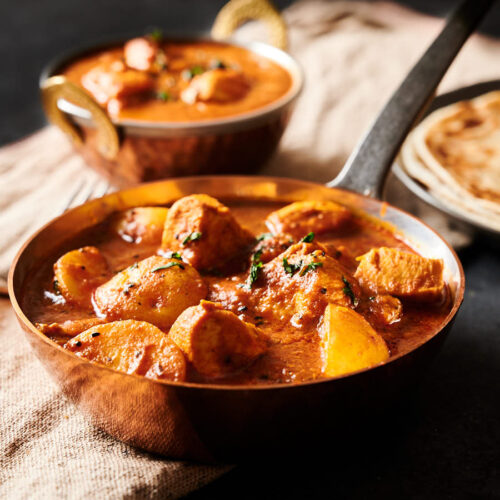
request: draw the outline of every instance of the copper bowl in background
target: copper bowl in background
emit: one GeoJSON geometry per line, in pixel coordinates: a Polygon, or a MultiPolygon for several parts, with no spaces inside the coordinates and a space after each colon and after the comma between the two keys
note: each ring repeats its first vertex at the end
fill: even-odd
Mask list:
{"type": "Polygon", "coordinates": [[[377,200],[341,189],[334,189],[304,181],[258,177],[197,177],[160,181],[113,193],[70,210],[48,224],[27,241],[13,263],[9,277],[9,294],[18,319],[36,355],[67,396],[100,428],[119,439],[140,448],[171,457],[211,461],[238,461],[292,451],[296,454],[303,449],[310,451],[312,444],[358,432],[354,424],[356,417],[372,415],[377,408],[383,408],[420,378],[442,344],[463,299],[464,287],[463,270],[455,253],[437,233],[411,215],[377,200]],[[140,206],[168,205],[183,196],[202,191],[229,205],[234,201],[289,202],[307,199],[339,201],[396,226],[402,237],[423,256],[443,259],[453,307],[441,326],[431,333],[429,340],[410,352],[393,358],[385,364],[344,376],[303,383],[277,384],[266,386],[234,386],[160,381],[116,371],[88,361],[61,347],[37,330],[22,308],[23,288],[38,265],[66,250],[65,244],[81,231],[98,223],[115,211],[140,206]]]}
{"type": "MultiPolygon", "coordinates": [[[[47,66],[42,73],[40,81],[44,110],[49,121],[57,125],[72,139],[76,149],[91,166],[116,185],[121,187],[164,178],[204,174],[253,173],[268,160],[275,150],[288,122],[293,105],[303,86],[303,76],[299,64],[284,50],[262,42],[231,43],[272,60],[288,71],[292,79],[292,86],[285,95],[268,105],[246,113],[224,118],[191,122],[154,122],[111,119],[86,91],[68,81],[59,73],[68,63],[92,52],[123,44],[127,39],[113,40],[113,42],[91,46],[64,55],[47,66]]],[[[277,46],[286,47],[286,27],[278,12],[263,0],[248,0],[226,5],[219,14],[212,30],[212,38],[194,37],[177,38],[165,36],[165,41],[200,41],[226,38],[243,20],[257,19],[266,23],[271,32],[271,39],[277,46]],[[242,10],[238,4],[244,3],[246,8],[242,10]]]]}

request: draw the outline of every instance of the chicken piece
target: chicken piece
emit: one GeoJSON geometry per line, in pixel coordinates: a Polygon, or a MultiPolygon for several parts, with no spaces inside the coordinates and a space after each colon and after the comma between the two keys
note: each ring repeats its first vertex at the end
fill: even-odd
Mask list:
{"type": "Polygon", "coordinates": [[[166,331],[186,308],[199,303],[207,295],[207,288],[199,274],[193,267],[177,258],[166,258],[158,256],[152,256],[129,267],[115,275],[112,279],[95,290],[94,297],[94,302],[100,314],[104,316],[109,320],[132,319],[147,321],[166,331]]]}
{"type": "Polygon", "coordinates": [[[351,309],[334,304],[329,304],[326,308],[321,330],[324,359],[324,367],[323,372],[324,376],[334,377],[375,366],[386,361],[389,357],[389,351],[384,340],[361,315],[351,309]]]}
{"type": "Polygon", "coordinates": [[[346,268],[338,261],[327,254],[325,248],[317,243],[308,243],[302,242],[293,245],[285,252],[271,261],[262,268],[262,277],[255,285],[262,285],[261,289],[255,291],[259,296],[259,309],[265,312],[269,311],[277,318],[288,318],[296,328],[317,323],[328,303],[333,303],[352,308],[357,307],[361,291],[359,285],[346,268]]]}
{"type": "Polygon", "coordinates": [[[403,308],[400,300],[390,295],[377,295],[370,298],[370,302],[369,309],[375,323],[385,327],[400,321],[403,313],[403,308]]]}
{"type": "Polygon", "coordinates": [[[378,294],[388,294],[403,298],[424,301],[439,300],[443,295],[444,290],[443,269],[443,261],[439,259],[428,259],[415,254],[392,248],[382,247],[373,249],[358,258],[359,264],[354,276],[359,280],[363,287],[378,294]]]}
{"type": "Polygon", "coordinates": [[[125,68],[119,65],[120,61],[115,61],[114,63],[104,62],[96,66],[82,76],[81,82],[83,87],[93,95],[97,102],[102,105],[106,105],[113,110],[116,108],[127,106],[135,100],[138,94],[143,94],[153,90],[155,84],[154,79],[150,74],[143,72],[125,68]]]}
{"type": "Polygon", "coordinates": [[[125,62],[128,67],[140,71],[150,71],[155,69],[156,65],[156,60],[160,50],[157,42],[152,37],[139,37],[130,40],[124,44],[124,52],[125,62]]]}
{"type": "Polygon", "coordinates": [[[186,379],[186,363],[183,353],[168,337],[165,333],[153,325],[142,321],[127,320],[108,323],[88,329],[67,342],[64,347],[79,356],[122,372],[139,375],[154,379],[181,381],[186,379]]]}
{"type": "Polygon", "coordinates": [[[181,92],[181,99],[188,104],[192,104],[197,101],[212,101],[224,103],[234,101],[243,98],[250,89],[250,85],[242,72],[229,69],[214,69],[202,73],[193,77],[188,87],[181,92]]]}
{"type": "Polygon", "coordinates": [[[160,244],[164,225],[168,211],[168,209],[163,207],[137,207],[119,213],[114,216],[112,224],[114,231],[122,237],[126,241],[132,243],[160,244]]]}
{"type": "Polygon", "coordinates": [[[210,377],[223,377],[247,366],[266,350],[266,342],[259,336],[259,331],[254,325],[242,321],[233,313],[223,309],[222,305],[202,300],[199,305],[189,308],[182,313],[171,328],[169,338],[179,346],[193,366],[200,374],[210,377]]]}
{"type": "Polygon", "coordinates": [[[254,254],[258,252],[261,262],[266,263],[270,261],[279,255],[292,245],[294,242],[293,238],[289,235],[282,233],[277,235],[265,235],[257,244],[252,254],[252,259],[254,254]]]}
{"type": "Polygon", "coordinates": [[[50,337],[66,337],[70,338],[90,328],[101,324],[105,322],[105,320],[101,318],[87,318],[89,319],[67,320],[61,323],[49,323],[51,324],[38,323],[34,324],[41,332],[50,337]]]}
{"type": "Polygon", "coordinates": [[[183,197],[173,204],[168,213],[162,239],[162,251],[182,252],[183,257],[198,270],[214,269],[219,267],[232,258],[238,255],[254,242],[254,237],[236,221],[228,208],[212,197],[202,194],[183,197]]]}
{"type": "Polygon", "coordinates": [[[297,239],[304,237],[310,232],[317,234],[338,230],[346,226],[347,223],[352,220],[352,214],[350,210],[343,206],[332,201],[302,201],[295,202],[269,214],[266,220],[266,225],[273,234],[288,233],[297,239]]]}
{"type": "Polygon", "coordinates": [[[98,249],[92,246],[87,246],[82,248],[68,252],[58,259],[54,265],[54,280],[53,284],[55,292],[61,294],[67,302],[86,308],[91,308],[91,297],[94,290],[100,285],[109,279],[111,273],[107,261],[98,249]]]}

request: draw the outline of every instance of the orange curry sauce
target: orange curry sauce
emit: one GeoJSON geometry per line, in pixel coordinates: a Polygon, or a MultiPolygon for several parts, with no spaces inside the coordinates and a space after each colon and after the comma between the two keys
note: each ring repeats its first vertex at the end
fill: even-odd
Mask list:
{"type": "Polygon", "coordinates": [[[244,48],[228,44],[207,41],[177,42],[159,41],[155,47],[157,64],[154,60],[148,70],[138,70],[128,67],[123,47],[112,48],[83,57],[71,63],[63,70],[63,74],[71,81],[87,89],[115,120],[130,120],[160,122],[190,122],[224,118],[249,112],[263,107],[280,99],[291,89],[292,78],[288,71],[273,61],[244,48]],[[206,77],[213,72],[223,78],[231,73],[237,81],[197,82],[201,84],[214,84],[219,91],[213,94],[192,94],[183,99],[183,91],[196,80],[206,77]],[[104,89],[104,95],[85,84],[85,75],[96,68],[103,68],[103,74],[93,79],[104,89]]]}
{"type": "MultiPolygon", "coordinates": [[[[262,284],[257,280],[251,290],[247,290],[250,262],[255,246],[235,263],[215,273],[201,272],[201,276],[208,287],[207,300],[221,303],[225,309],[232,311],[241,319],[258,327],[268,343],[267,350],[251,363],[229,375],[215,380],[204,376],[188,366],[186,381],[197,382],[235,384],[259,384],[299,382],[323,377],[322,370],[323,362],[318,333],[322,315],[318,315],[314,323],[293,324],[287,316],[280,317],[260,308],[258,299],[262,284]]],[[[48,324],[96,317],[96,313],[90,309],[66,303],[55,293],[53,285],[53,263],[65,252],[87,245],[96,246],[108,261],[112,272],[116,273],[147,257],[157,254],[161,243],[127,242],[118,235],[109,220],[71,240],[54,256],[44,262],[38,270],[26,283],[23,298],[23,308],[32,322],[48,324]]],[[[356,309],[384,339],[392,357],[408,351],[423,343],[438,329],[451,308],[450,294],[447,290],[442,300],[429,303],[402,300],[403,312],[401,319],[389,325],[380,324],[370,312],[370,294],[363,292],[359,299],[356,309]]],[[[341,230],[316,235],[314,241],[323,244],[330,244],[341,249],[344,255],[337,255],[349,271],[350,280],[356,269],[357,263],[354,257],[364,254],[374,247],[391,247],[414,253],[406,244],[388,229],[365,217],[355,215],[351,224],[341,230]]],[[[227,204],[238,222],[257,236],[270,230],[264,225],[264,218],[284,205],[269,202],[231,201],[227,204]]],[[[71,337],[48,334],[53,340],[63,346],[71,337]]]]}

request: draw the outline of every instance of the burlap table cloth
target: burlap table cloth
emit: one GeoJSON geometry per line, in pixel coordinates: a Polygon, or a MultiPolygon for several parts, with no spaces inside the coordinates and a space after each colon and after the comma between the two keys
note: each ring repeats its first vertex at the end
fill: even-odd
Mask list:
{"type": "MultiPolygon", "coordinates": [[[[284,175],[322,182],[330,180],[340,168],[357,140],[409,68],[437,33],[443,22],[389,3],[302,1],[292,6],[284,13],[290,29],[290,49],[305,69],[306,85],[277,155],[262,171],[268,175],[284,175]]],[[[89,424],[61,394],[30,351],[19,330],[7,299],[0,299],[0,410],[0,498],[178,498],[223,474],[229,467],[191,464],[159,458],[132,448],[111,438],[89,424]]],[[[58,130],[49,127],[32,136],[0,151],[0,276],[4,275],[17,248],[31,232],[62,210],[71,191],[82,176],[92,176],[58,130]]],[[[500,42],[475,35],[465,46],[440,87],[442,91],[477,82],[500,77],[500,42]]],[[[469,235],[454,229],[445,217],[417,200],[392,178],[389,183],[388,199],[417,214],[440,231],[458,247],[468,243],[469,235]]],[[[239,36],[247,37],[259,32],[259,26],[249,26],[242,29],[239,36]]]]}

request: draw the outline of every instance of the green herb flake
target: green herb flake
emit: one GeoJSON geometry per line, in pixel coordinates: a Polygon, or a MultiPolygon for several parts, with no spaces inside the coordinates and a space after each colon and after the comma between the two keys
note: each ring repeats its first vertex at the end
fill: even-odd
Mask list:
{"type": "Polygon", "coordinates": [[[161,30],[158,28],[154,28],[152,31],[148,36],[154,41],[158,43],[162,41],[163,37],[163,35],[162,30],[161,30]]]}
{"type": "Polygon", "coordinates": [[[205,71],[201,66],[197,65],[190,68],[188,68],[184,69],[181,73],[181,77],[185,80],[189,81],[190,80],[195,76],[202,74],[205,71]]]}
{"type": "Polygon", "coordinates": [[[57,295],[61,295],[61,291],[60,289],[59,282],[58,280],[54,280],[53,283],[53,288],[55,292],[57,295]]]}
{"type": "Polygon", "coordinates": [[[302,261],[299,262],[299,264],[290,264],[285,256],[284,258],[283,256],[282,264],[283,262],[283,267],[286,273],[292,276],[302,267],[302,261]]]}
{"type": "Polygon", "coordinates": [[[375,296],[371,296],[369,297],[368,298],[369,301],[374,301],[376,297],[375,296]]]}
{"type": "Polygon", "coordinates": [[[315,233],[313,232],[309,232],[305,237],[301,239],[301,242],[304,242],[309,243],[313,241],[315,236],[315,233]]]}
{"type": "Polygon", "coordinates": [[[271,233],[264,233],[260,235],[255,239],[260,242],[261,241],[269,239],[273,237],[273,234],[271,233]]]}
{"type": "Polygon", "coordinates": [[[197,65],[195,66],[193,66],[190,70],[191,72],[194,76],[202,74],[204,71],[204,70],[201,66],[197,65]]]}
{"type": "Polygon", "coordinates": [[[182,245],[186,245],[190,242],[196,241],[200,239],[203,233],[195,231],[197,232],[193,232],[186,236],[182,242],[182,245]]]}
{"type": "Polygon", "coordinates": [[[138,263],[136,262],[130,266],[129,267],[128,269],[131,270],[137,269],[138,267],[138,263]]]}
{"type": "Polygon", "coordinates": [[[345,285],[345,286],[342,291],[346,296],[350,298],[352,305],[355,306],[358,304],[358,300],[355,295],[349,282],[345,277],[346,276],[342,276],[342,280],[345,285]]]}
{"type": "Polygon", "coordinates": [[[252,255],[252,261],[249,276],[247,281],[247,285],[250,290],[253,285],[257,280],[259,276],[261,270],[263,266],[263,264],[260,258],[264,250],[261,249],[257,251],[252,255]]]}
{"type": "Polygon", "coordinates": [[[301,271],[300,276],[303,276],[308,273],[308,272],[316,269],[323,266],[323,263],[321,262],[311,262],[301,271]]]}
{"type": "Polygon", "coordinates": [[[176,259],[182,261],[183,261],[181,254],[178,252],[171,252],[165,257],[170,258],[176,259]]]}
{"type": "Polygon", "coordinates": [[[178,267],[182,269],[185,269],[185,266],[182,264],[178,262],[170,262],[165,265],[161,266],[159,266],[151,270],[152,273],[162,270],[177,266],[178,267]]]}
{"type": "Polygon", "coordinates": [[[164,91],[160,91],[156,93],[156,98],[159,100],[166,102],[170,100],[171,98],[170,94],[168,92],[164,91]]]}

